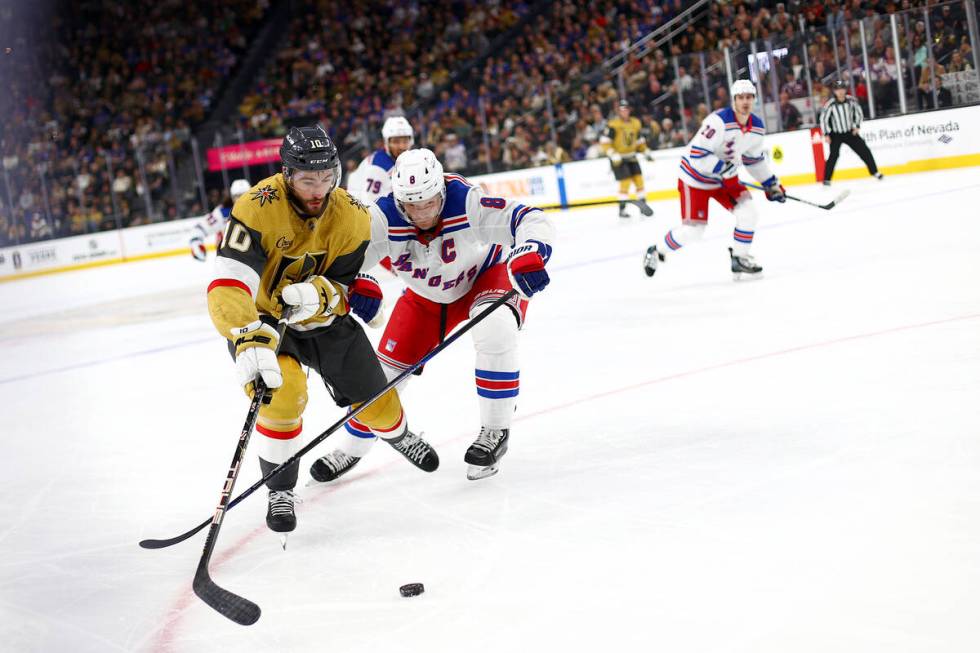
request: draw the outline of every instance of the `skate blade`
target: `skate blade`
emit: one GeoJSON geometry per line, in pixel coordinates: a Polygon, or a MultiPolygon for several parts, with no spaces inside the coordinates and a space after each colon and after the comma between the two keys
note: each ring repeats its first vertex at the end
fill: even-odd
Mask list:
{"type": "Polygon", "coordinates": [[[467,476],[468,480],[478,480],[492,476],[498,473],[499,469],[499,463],[488,466],[469,465],[467,476]]]}
{"type": "Polygon", "coordinates": [[[762,272],[756,273],[752,273],[736,272],[732,274],[735,281],[744,282],[748,282],[756,280],[761,279],[763,275],[762,272]]]}
{"type": "Polygon", "coordinates": [[[659,261],[657,256],[653,251],[653,245],[647,251],[644,257],[643,265],[644,273],[649,277],[653,277],[659,265],[663,261],[659,261]]]}
{"type": "Polygon", "coordinates": [[[288,534],[284,533],[280,535],[280,542],[283,550],[285,551],[287,547],[288,538],[288,534]]]}

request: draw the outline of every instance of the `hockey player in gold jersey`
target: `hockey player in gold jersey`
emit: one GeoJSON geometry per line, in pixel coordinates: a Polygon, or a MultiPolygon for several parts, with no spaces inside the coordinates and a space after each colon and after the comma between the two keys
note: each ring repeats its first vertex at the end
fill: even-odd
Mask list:
{"type": "Polygon", "coordinates": [[[637,157],[640,153],[652,160],[641,132],[641,122],[636,117],[632,117],[629,102],[624,99],[619,102],[616,116],[609,121],[600,139],[600,145],[610,160],[615,178],[619,183],[619,217],[624,218],[630,217],[626,210],[626,205],[629,200],[638,207],[644,216],[651,216],[653,211],[646,202],[642,172],[637,157]],[[635,185],[637,197],[634,201],[629,199],[630,185],[635,185]]]}
{"type": "MultiPolygon", "coordinates": [[[[257,183],[235,203],[216,262],[216,275],[208,290],[208,308],[215,327],[229,342],[239,380],[251,396],[255,380],[260,377],[272,392],[270,403],[261,407],[257,423],[260,464],[265,475],[301,448],[302,415],[307,401],[307,382],[301,363],[318,372],[338,406],[356,406],[385,387],[387,379],[361,326],[349,316],[352,311],[367,323],[379,309],[377,282],[359,273],[370,238],[370,217],[363,205],[339,187],[341,169],[338,151],[321,125],[291,129],[281,145],[282,171],[257,183]],[[287,308],[293,312],[276,356],[277,333],[273,326],[287,308]]],[[[438,457],[427,443],[409,430],[397,393],[392,389],[360,414],[357,419],[421,469],[434,472],[438,465],[438,457]]],[[[296,526],[293,490],[298,478],[298,461],[269,480],[268,527],[277,532],[291,532],[296,526]]]]}

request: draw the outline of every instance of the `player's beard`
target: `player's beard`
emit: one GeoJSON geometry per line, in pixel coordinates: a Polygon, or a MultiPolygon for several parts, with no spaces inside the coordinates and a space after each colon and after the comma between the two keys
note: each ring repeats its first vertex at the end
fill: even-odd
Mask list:
{"type": "Polygon", "coordinates": [[[309,201],[301,198],[290,188],[288,193],[290,202],[296,211],[304,218],[319,218],[324,213],[329,200],[329,192],[321,199],[319,204],[314,210],[310,205],[309,201]]]}
{"type": "Polygon", "coordinates": [[[312,200],[304,201],[304,206],[308,214],[321,215],[326,203],[326,197],[314,201],[312,200]]]}

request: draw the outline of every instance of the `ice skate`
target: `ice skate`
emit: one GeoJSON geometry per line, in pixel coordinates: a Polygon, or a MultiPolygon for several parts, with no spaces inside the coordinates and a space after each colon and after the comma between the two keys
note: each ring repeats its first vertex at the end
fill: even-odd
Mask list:
{"type": "Polygon", "coordinates": [[[644,271],[648,277],[653,277],[659,265],[665,261],[665,255],[657,250],[657,246],[653,245],[646,250],[643,263],[644,271]]]}
{"type": "Polygon", "coordinates": [[[294,531],[297,525],[295,510],[296,494],[291,490],[270,490],[268,497],[268,509],[266,519],[269,529],[280,534],[281,545],[285,551],[288,533],[294,531]]]}
{"type": "Polygon", "coordinates": [[[619,202],[619,217],[623,219],[627,219],[631,217],[630,216],[626,208],[625,202],[619,202]]]}
{"type": "Polygon", "coordinates": [[[435,451],[420,435],[416,435],[410,431],[406,431],[404,435],[393,440],[385,440],[389,444],[417,467],[427,472],[435,471],[439,465],[439,458],[435,451]]]}
{"type": "Polygon", "coordinates": [[[320,458],[313,463],[310,469],[310,475],[316,481],[322,483],[333,481],[346,473],[360,461],[359,457],[350,456],[339,450],[335,450],[320,458]]]}
{"type": "Polygon", "coordinates": [[[736,280],[742,279],[744,274],[746,278],[756,278],[760,276],[763,268],[754,261],[753,257],[747,254],[739,256],[734,254],[733,248],[729,248],[731,259],[731,269],[736,280]]]}
{"type": "Polygon", "coordinates": [[[653,209],[646,203],[645,198],[639,198],[633,201],[633,202],[639,209],[644,217],[649,217],[653,215],[653,209]]]}
{"type": "Polygon", "coordinates": [[[509,434],[509,429],[489,429],[483,426],[479,435],[467,451],[463,460],[469,464],[467,475],[468,480],[479,480],[496,474],[499,470],[499,461],[506,452],[509,434]]]}
{"type": "Polygon", "coordinates": [[[873,175],[878,181],[883,180],[883,175],[881,172],[877,172],[873,175]]]}

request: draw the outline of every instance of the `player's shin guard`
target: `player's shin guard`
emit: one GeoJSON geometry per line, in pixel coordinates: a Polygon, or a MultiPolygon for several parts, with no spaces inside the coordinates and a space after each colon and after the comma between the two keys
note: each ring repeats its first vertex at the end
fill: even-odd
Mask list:
{"type": "Polygon", "coordinates": [[[473,330],[473,340],[477,352],[475,376],[476,388],[479,398],[482,426],[494,429],[509,429],[519,391],[519,375],[517,346],[518,324],[512,311],[504,310],[493,313],[473,330]]]}
{"type": "MultiPolygon", "coordinates": [[[[302,427],[301,420],[296,420],[293,424],[272,423],[260,417],[256,429],[259,460],[263,476],[294,455],[302,446],[302,427]]],[[[285,468],[265,484],[271,490],[290,490],[295,487],[298,473],[298,463],[285,468]]]]}
{"type": "Polygon", "coordinates": [[[734,242],[732,249],[734,256],[744,256],[748,254],[754,237],[754,232],[758,219],[758,215],[750,199],[744,199],[738,202],[732,212],[736,219],[736,223],[733,236],[734,242]]]}
{"type": "MultiPolygon", "coordinates": [[[[354,425],[368,428],[374,434],[384,439],[389,440],[397,438],[405,433],[407,425],[397,392],[392,389],[360,413],[356,420],[352,420],[354,425]]],[[[355,408],[360,404],[354,404],[355,408]]]]}
{"type": "Polygon", "coordinates": [[[701,240],[705,229],[705,225],[700,223],[689,223],[685,222],[678,227],[671,230],[665,235],[664,242],[668,251],[676,251],[682,247],[694,242],[701,240]]]}
{"type": "MultiPolygon", "coordinates": [[[[345,426],[344,431],[338,434],[339,442],[336,450],[350,457],[362,458],[368,453],[377,440],[379,434],[373,431],[359,419],[355,418],[349,421],[345,426]]],[[[393,363],[382,360],[382,368],[386,376],[387,381],[391,381],[404,371],[408,366],[395,367],[393,363]]],[[[396,386],[397,394],[402,394],[413,376],[409,376],[396,386]]]]}

